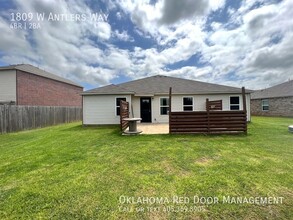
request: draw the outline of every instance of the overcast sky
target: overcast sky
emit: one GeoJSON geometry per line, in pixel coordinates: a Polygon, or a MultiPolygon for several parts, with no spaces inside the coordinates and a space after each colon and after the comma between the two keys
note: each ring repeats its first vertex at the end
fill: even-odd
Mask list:
{"type": "Polygon", "coordinates": [[[88,89],[112,83],[116,84],[130,80],[158,74],[185,78],[233,86],[245,86],[252,89],[264,88],[293,78],[293,0],[275,1],[268,0],[264,1],[250,0],[245,1],[227,0],[149,0],[44,0],[0,0],[0,29],[1,33],[0,44],[0,65],[23,63],[29,63],[79,83],[88,89]],[[59,20],[53,19],[49,16],[59,16],[59,20]],[[22,27],[13,25],[22,23],[22,27]],[[41,20],[40,15],[44,15],[44,20],[41,20]]]}

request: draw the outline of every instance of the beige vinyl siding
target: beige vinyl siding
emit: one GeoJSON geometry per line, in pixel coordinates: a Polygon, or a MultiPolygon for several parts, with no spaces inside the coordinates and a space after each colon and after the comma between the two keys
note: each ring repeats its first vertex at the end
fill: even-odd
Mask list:
{"type": "Polygon", "coordinates": [[[132,106],[130,106],[130,110],[131,112],[130,116],[132,117],[133,115],[135,118],[139,118],[141,117],[140,110],[140,97],[138,97],[132,96],[132,106]],[[132,115],[132,111],[133,109],[133,113],[132,115]]]}
{"type": "MultiPolygon", "coordinates": [[[[207,97],[210,101],[217,100],[222,100],[223,108],[223,110],[230,110],[230,96],[239,96],[240,104],[240,110],[242,110],[243,109],[242,94],[221,94],[217,95],[173,95],[172,98],[172,111],[183,111],[183,97],[193,97],[193,110],[196,111],[205,111],[206,109],[206,101],[207,97]]],[[[160,115],[160,98],[163,97],[169,97],[167,96],[155,96],[152,102],[152,107],[153,105],[152,112],[153,122],[162,123],[167,123],[168,121],[168,115],[160,115]]],[[[247,120],[250,121],[250,96],[248,93],[246,96],[246,101],[248,117],[247,120]]]]}
{"type": "Polygon", "coordinates": [[[127,102],[128,101],[131,106],[131,99],[130,95],[96,95],[92,96],[84,96],[83,99],[83,124],[87,125],[104,124],[119,124],[120,122],[120,116],[116,116],[116,98],[121,97],[125,97],[127,102]]]}
{"type": "Polygon", "coordinates": [[[16,102],[16,70],[1,70],[0,73],[0,102],[3,101],[12,101],[16,102]]]}
{"type": "MultiPolygon", "coordinates": [[[[83,96],[83,124],[119,124],[120,120],[120,116],[116,116],[116,107],[115,105],[116,97],[126,97],[126,98],[130,105],[130,117],[141,117],[140,112],[140,97],[133,96],[127,95],[95,95],[91,96],[83,96]]],[[[206,98],[209,98],[209,100],[222,100],[223,104],[223,110],[230,110],[230,96],[240,96],[240,109],[242,110],[242,94],[220,94],[218,95],[172,95],[172,111],[183,111],[183,97],[193,97],[193,107],[194,111],[206,111],[206,98]]],[[[168,123],[169,119],[169,115],[160,115],[160,98],[168,98],[168,94],[163,96],[157,96],[151,97],[152,111],[152,123],[168,123]]],[[[248,121],[250,121],[250,95],[247,93],[246,98],[248,117],[248,121]]]]}
{"type": "Polygon", "coordinates": [[[155,96],[152,100],[152,122],[155,123],[168,123],[169,119],[169,115],[161,115],[160,112],[160,98],[168,98],[168,96],[155,96]]]}
{"type": "Polygon", "coordinates": [[[246,99],[247,113],[247,121],[251,121],[251,111],[250,113],[251,109],[250,104],[251,95],[250,94],[246,94],[246,99]]]}

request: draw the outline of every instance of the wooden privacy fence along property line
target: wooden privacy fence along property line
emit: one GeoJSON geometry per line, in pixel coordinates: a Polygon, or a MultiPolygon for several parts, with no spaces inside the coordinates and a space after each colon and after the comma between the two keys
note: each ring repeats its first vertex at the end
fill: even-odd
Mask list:
{"type": "Polygon", "coordinates": [[[6,105],[0,105],[0,133],[7,133],[38,128],[59,124],[82,120],[82,107],[71,107],[49,106],[28,106],[6,105]]]}
{"type": "MultiPolygon", "coordinates": [[[[198,133],[205,134],[228,133],[247,133],[247,120],[246,103],[245,90],[243,87],[242,90],[243,110],[224,111],[220,111],[222,104],[219,100],[213,101],[206,100],[206,111],[199,111],[169,112],[169,134],[179,134],[198,133]],[[214,108],[216,110],[210,110],[214,108]]],[[[171,110],[172,96],[172,90],[170,87],[169,100],[169,107],[171,110]]]]}
{"type": "Polygon", "coordinates": [[[129,103],[125,101],[121,100],[120,103],[120,125],[121,131],[122,131],[126,130],[128,126],[129,126],[128,121],[122,120],[125,118],[129,118],[129,103]]]}

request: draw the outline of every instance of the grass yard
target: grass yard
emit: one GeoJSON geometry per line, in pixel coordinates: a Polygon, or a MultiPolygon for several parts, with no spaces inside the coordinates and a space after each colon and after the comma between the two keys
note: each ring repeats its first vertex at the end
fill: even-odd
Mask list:
{"type": "Polygon", "coordinates": [[[254,117],[249,125],[249,135],[214,136],[194,135],[155,135],[121,136],[117,126],[89,127],[82,127],[80,123],[75,123],[36,130],[0,135],[0,219],[293,219],[293,134],[288,133],[288,125],[293,123],[293,118],[274,118],[254,117]],[[283,204],[231,204],[223,202],[223,197],[283,197],[283,204]],[[219,198],[219,201],[212,204],[194,204],[194,196],[219,198]],[[162,198],[169,198],[170,203],[134,204],[140,199],[162,198]],[[176,203],[176,196],[183,196],[182,204],[176,203]],[[126,197],[131,197],[135,200],[123,204],[126,197]]]}

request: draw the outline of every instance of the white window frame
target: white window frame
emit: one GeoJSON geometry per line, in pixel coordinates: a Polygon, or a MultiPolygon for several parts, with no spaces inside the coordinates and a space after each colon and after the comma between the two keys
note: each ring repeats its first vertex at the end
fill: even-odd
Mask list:
{"type": "Polygon", "coordinates": [[[160,97],[159,102],[160,102],[159,105],[160,106],[159,109],[160,115],[168,115],[169,113],[169,108],[170,104],[169,106],[170,102],[169,97],[160,97]],[[164,106],[161,105],[161,99],[167,99],[168,101],[168,105],[164,106]],[[161,108],[164,108],[162,107],[167,107],[168,108],[167,113],[168,114],[161,114],[161,108]]]}
{"type": "Polygon", "coordinates": [[[194,97],[190,96],[184,96],[186,97],[182,97],[182,110],[185,111],[184,108],[185,107],[192,107],[192,110],[185,110],[188,111],[193,111],[194,109],[194,97]],[[192,100],[192,105],[184,105],[184,98],[191,98],[192,100]]]}
{"type": "Polygon", "coordinates": [[[123,99],[121,98],[125,98],[125,101],[127,101],[127,97],[122,97],[118,96],[120,97],[115,97],[115,116],[120,117],[120,115],[117,115],[117,108],[119,107],[120,109],[120,106],[117,106],[117,99],[119,98],[123,99]]]}
{"type": "Polygon", "coordinates": [[[263,99],[261,100],[262,104],[262,111],[269,111],[269,101],[268,99],[263,99]],[[267,105],[264,104],[264,101],[267,101],[267,105]],[[267,107],[268,109],[264,109],[264,107],[267,107]]]}
{"type": "Polygon", "coordinates": [[[240,97],[239,95],[234,95],[236,96],[232,95],[234,96],[229,96],[229,110],[234,111],[236,111],[241,110],[240,105],[241,104],[240,97]],[[239,101],[239,104],[231,104],[231,97],[238,97],[239,101]],[[238,110],[234,109],[236,110],[231,109],[231,106],[239,106],[239,109],[238,110]]]}

